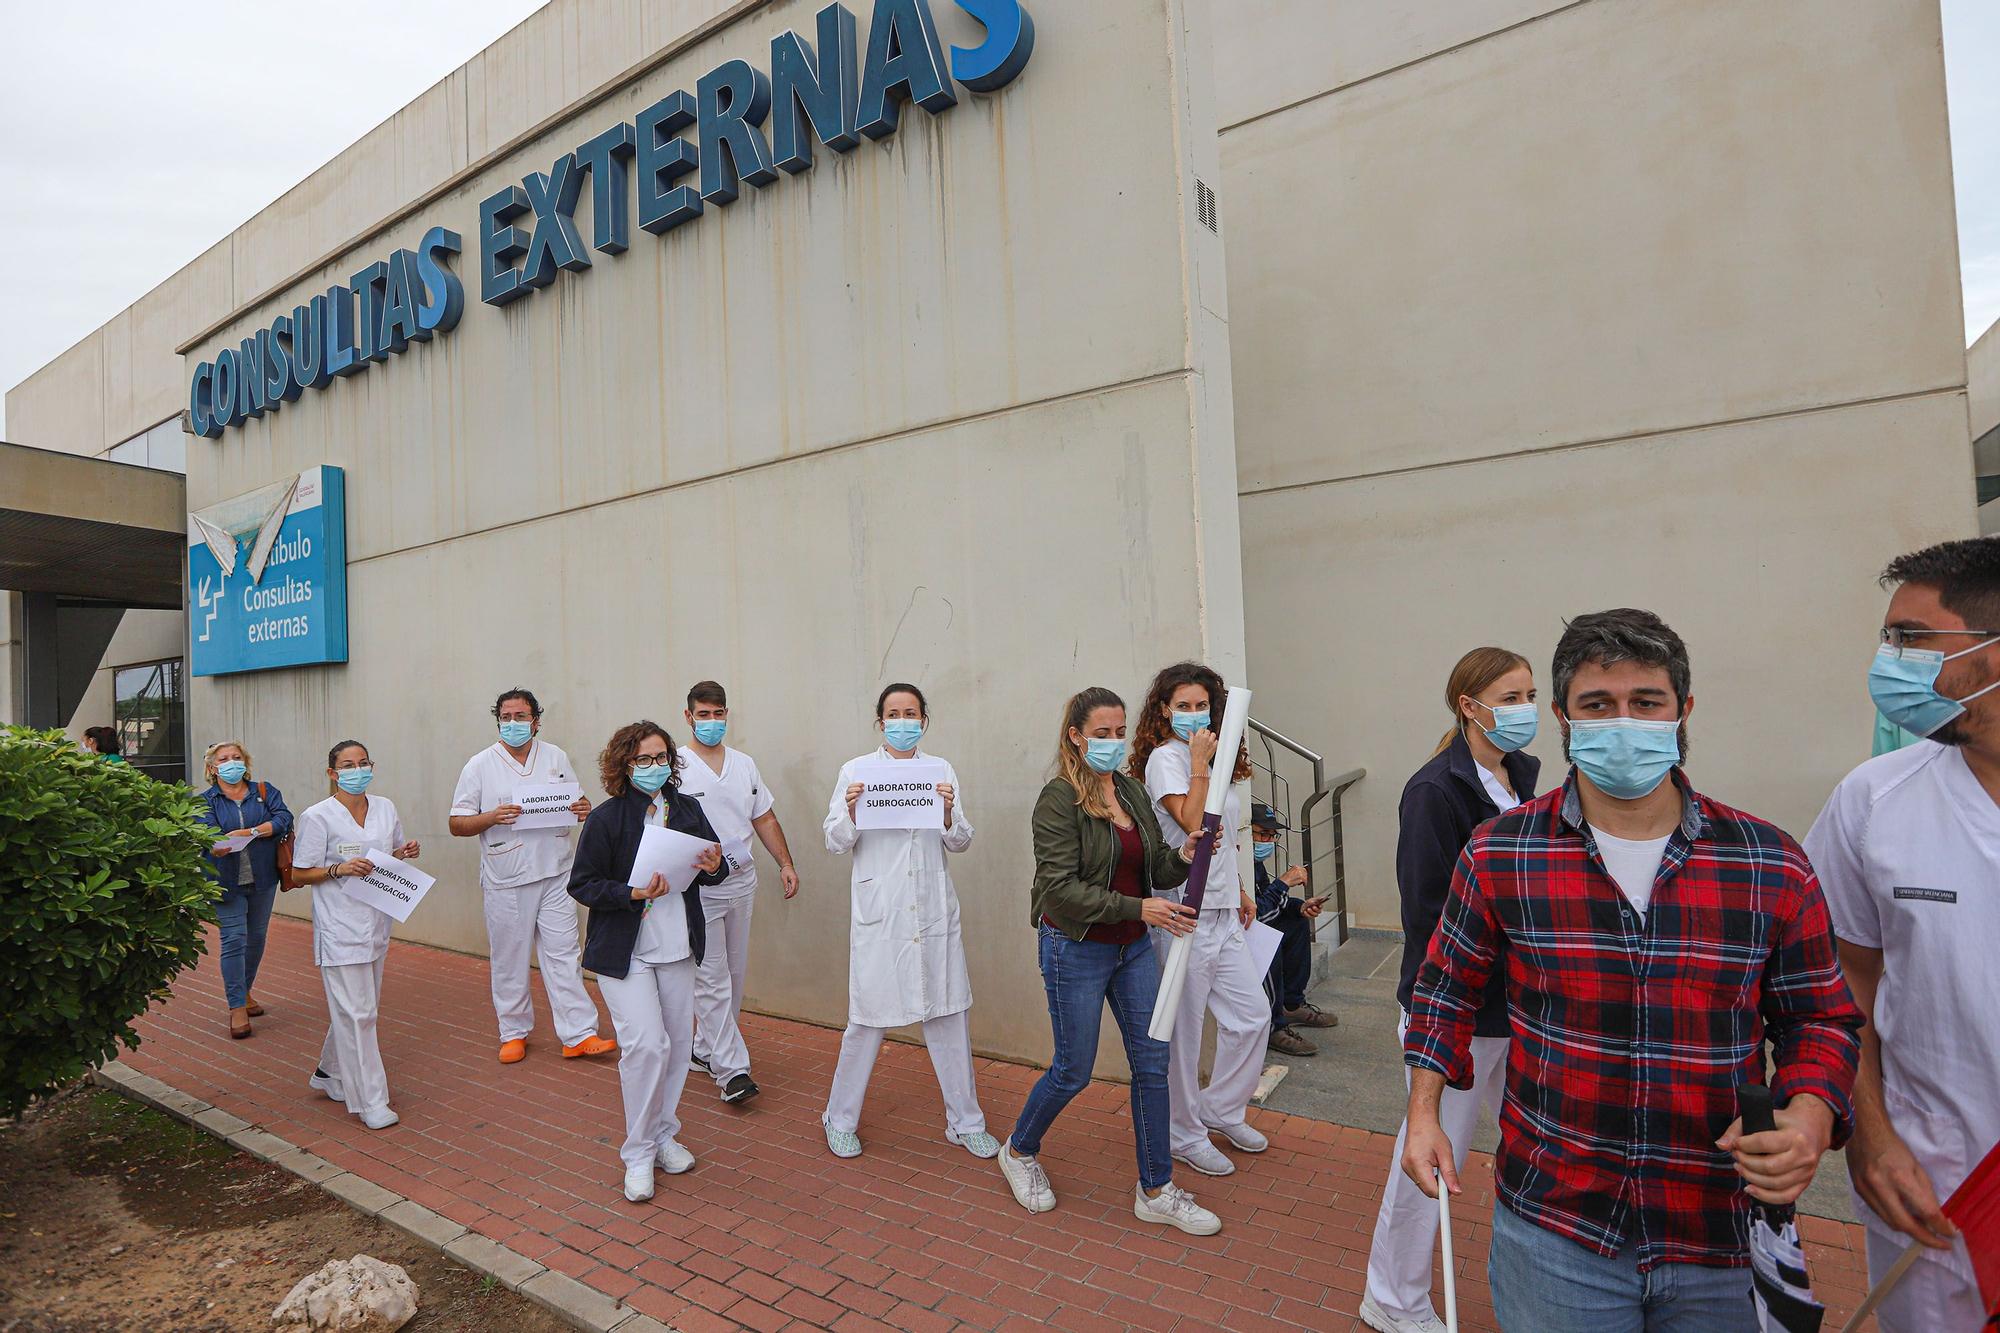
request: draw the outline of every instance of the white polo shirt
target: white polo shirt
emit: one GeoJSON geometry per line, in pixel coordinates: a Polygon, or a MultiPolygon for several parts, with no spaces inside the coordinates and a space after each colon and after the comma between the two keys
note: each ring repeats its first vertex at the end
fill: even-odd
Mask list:
{"type": "Polygon", "coordinates": [[[773,800],[752,758],[732,748],[724,747],[722,771],[718,774],[708,766],[691,746],[679,746],[679,789],[682,794],[697,800],[717,835],[731,875],[720,885],[701,889],[704,902],[730,900],[753,893],[758,883],[752,844],[753,822],[773,809],[773,800]]]}
{"type": "MultiPolygon", "coordinates": [[[[467,761],[455,787],[450,814],[457,816],[479,815],[513,801],[516,786],[578,780],[564,751],[538,738],[532,739],[526,764],[519,762],[497,741],[467,761]]],[[[496,824],[479,835],[481,885],[488,889],[516,888],[568,874],[574,857],[573,825],[519,831],[507,824],[496,824]]]]}
{"type": "Polygon", "coordinates": [[[1884,1095],[1892,1124],[1930,1175],[1942,1200],[2000,1139],[2000,903],[2000,808],[1975,779],[1960,750],[1927,741],[1864,762],[1839,784],[1803,843],[1820,880],[1838,938],[1885,954],[1872,1017],[1881,1043],[1884,1095]]]}
{"type": "MultiPolygon", "coordinates": [[[[1177,850],[1186,842],[1188,834],[1163,805],[1162,797],[1187,794],[1191,784],[1191,753],[1187,744],[1177,738],[1161,743],[1149,756],[1145,772],[1145,785],[1153,800],[1155,814],[1167,844],[1177,850]]],[[[1225,797],[1222,816],[1222,841],[1211,855],[1201,910],[1237,910],[1241,903],[1237,846],[1241,824],[1241,801],[1232,783],[1225,797]]],[[[1234,759],[1224,760],[1218,755],[1210,780],[1228,783],[1234,759]]],[[[1182,890],[1170,895],[1182,900],[1182,890]]]]}

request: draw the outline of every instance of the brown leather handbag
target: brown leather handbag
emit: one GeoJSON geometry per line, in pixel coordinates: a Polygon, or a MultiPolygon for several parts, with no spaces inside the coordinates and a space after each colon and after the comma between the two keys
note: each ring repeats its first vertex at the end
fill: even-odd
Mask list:
{"type": "MultiPolygon", "coordinates": [[[[294,834],[289,830],[277,843],[275,854],[280,891],[289,891],[297,886],[293,868],[294,834]]],[[[259,780],[258,787],[260,801],[264,802],[268,808],[268,797],[266,784],[259,780]]]]}

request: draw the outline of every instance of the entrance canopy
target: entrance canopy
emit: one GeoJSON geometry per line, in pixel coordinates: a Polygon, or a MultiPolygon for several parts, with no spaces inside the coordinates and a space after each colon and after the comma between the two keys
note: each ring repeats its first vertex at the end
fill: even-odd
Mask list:
{"type": "Polygon", "coordinates": [[[186,539],[185,478],[169,472],[0,442],[0,589],[82,598],[128,608],[181,610],[186,539]]]}

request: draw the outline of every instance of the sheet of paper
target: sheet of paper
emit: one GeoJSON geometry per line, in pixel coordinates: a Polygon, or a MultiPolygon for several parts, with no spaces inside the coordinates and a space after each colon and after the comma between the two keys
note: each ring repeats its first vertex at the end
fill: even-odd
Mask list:
{"type": "Polygon", "coordinates": [[[363,877],[344,876],[335,881],[338,886],[359,900],[386,913],[399,922],[405,922],[435,882],[435,878],[383,851],[368,850],[356,854],[365,856],[374,866],[372,873],[363,877]]]}
{"type": "Polygon", "coordinates": [[[574,826],[578,821],[570,807],[584,795],[579,784],[573,781],[541,784],[522,784],[515,788],[512,803],[523,808],[511,827],[518,830],[574,826]]]}
{"type": "Polygon", "coordinates": [[[752,866],[752,850],[749,837],[724,840],[722,847],[723,854],[728,872],[733,875],[752,866]]]}
{"type": "Polygon", "coordinates": [[[221,854],[238,852],[255,840],[256,834],[251,828],[230,832],[217,839],[213,847],[222,849],[221,854]]]}
{"type": "Polygon", "coordinates": [[[855,824],[858,829],[940,829],[944,828],[943,805],[934,788],[946,779],[946,765],[936,760],[914,759],[910,760],[881,760],[855,766],[853,773],[864,789],[856,803],[855,824]]]}
{"type": "Polygon", "coordinates": [[[1250,951],[1255,975],[1261,978],[1267,974],[1283,937],[1282,931],[1260,921],[1253,921],[1246,930],[1245,939],[1250,951]]]}
{"type": "Polygon", "coordinates": [[[674,892],[684,892],[697,876],[696,859],[718,845],[671,829],[649,824],[644,830],[628,883],[631,887],[645,887],[656,873],[665,875],[674,892]]]}

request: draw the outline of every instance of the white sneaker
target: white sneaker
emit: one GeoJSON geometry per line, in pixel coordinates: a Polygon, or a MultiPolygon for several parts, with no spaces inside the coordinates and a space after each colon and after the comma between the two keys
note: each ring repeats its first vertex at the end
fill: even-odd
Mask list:
{"type": "Polygon", "coordinates": [[[973,1156],[986,1160],[992,1159],[998,1155],[1001,1145],[994,1137],[983,1131],[976,1131],[962,1135],[947,1129],[946,1142],[966,1148],[973,1156]]]}
{"type": "Polygon", "coordinates": [[[1214,1176],[1226,1176],[1232,1174],[1236,1169],[1233,1163],[1209,1141],[1205,1139],[1186,1152],[1175,1150],[1172,1154],[1174,1159],[1205,1175],[1214,1176]]]}
{"type": "Polygon", "coordinates": [[[670,1138],[658,1144],[657,1160],[659,1167],[668,1173],[675,1175],[685,1173],[695,1165],[695,1157],[674,1139],[670,1138]]]}
{"type": "Polygon", "coordinates": [[[1252,1154],[1262,1153],[1268,1149],[1270,1143],[1266,1137],[1245,1122],[1230,1124],[1204,1122],[1205,1127],[1213,1132],[1222,1134],[1237,1150],[1252,1154]]]}
{"type": "Polygon", "coordinates": [[[382,1130],[399,1123],[399,1115],[387,1106],[374,1110],[360,1113],[361,1122],[370,1130],[382,1130]]]}
{"type": "Polygon", "coordinates": [[[849,1159],[859,1157],[862,1153],[862,1143],[857,1134],[850,1131],[839,1131],[823,1123],[826,1139],[830,1151],[837,1157],[849,1159]]]}
{"type": "Polygon", "coordinates": [[[1017,1202],[1030,1213],[1041,1213],[1053,1210],[1057,1204],[1047,1174],[1036,1158],[1020,1158],[1014,1154],[1009,1143],[1003,1142],[998,1153],[999,1166],[1017,1202]]]}
{"type": "Polygon", "coordinates": [[[1413,1318],[1389,1314],[1370,1296],[1364,1296],[1359,1309],[1360,1318],[1370,1328],[1382,1333],[1446,1333],[1447,1325],[1431,1313],[1413,1318]]]}
{"type": "Polygon", "coordinates": [[[1149,1198],[1142,1188],[1135,1188],[1134,1214],[1138,1220],[1172,1226],[1187,1234],[1203,1236],[1218,1234],[1222,1224],[1216,1214],[1200,1206],[1191,1195],[1169,1182],[1157,1196],[1149,1198]]]}
{"type": "Polygon", "coordinates": [[[322,1092],[327,1098],[344,1104],[344,1089],[336,1076],[326,1074],[316,1068],[314,1075],[309,1080],[309,1088],[322,1092]]]}
{"type": "Polygon", "coordinates": [[[652,1163],[648,1162],[626,1168],[623,1187],[623,1192],[626,1199],[635,1203],[650,1200],[654,1194],[654,1172],[652,1163]]]}

